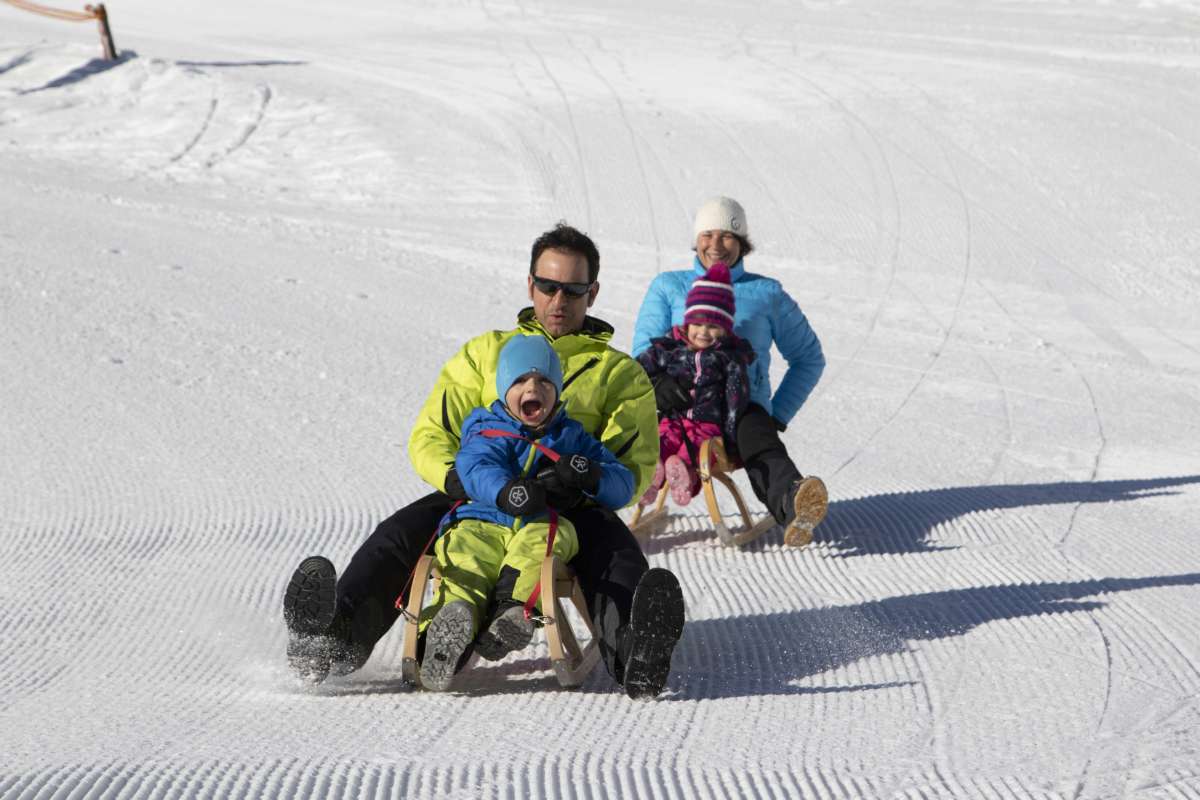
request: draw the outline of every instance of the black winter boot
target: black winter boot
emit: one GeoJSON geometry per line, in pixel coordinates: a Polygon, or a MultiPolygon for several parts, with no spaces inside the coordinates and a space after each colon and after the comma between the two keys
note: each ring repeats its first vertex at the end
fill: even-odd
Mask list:
{"type": "Polygon", "coordinates": [[[619,647],[624,668],[623,685],[628,696],[635,699],[656,697],[664,688],[669,674],[672,652],[682,633],[684,622],[684,601],[678,581],[670,571],[660,568],[652,568],[643,575],[634,592],[630,621],[622,632],[619,647]]]}
{"type": "Polygon", "coordinates": [[[501,603],[488,626],[477,638],[474,644],[474,651],[488,661],[499,661],[512,652],[521,650],[528,646],[533,636],[533,623],[525,617],[524,605],[513,601],[501,603]]]}
{"type": "Polygon", "coordinates": [[[455,600],[442,607],[437,613],[426,629],[419,676],[421,685],[430,691],[445,691],[449,689],[454,676],[465,660],[474,636],[474,608],[464,600],[455,600]]]}
{"type": "Polygon", "coordinates": [[[336,572],[332,563],[321,555],[304,559],[295,571],[287,587],[284,600],[284,617],[289,633],[287,651],[289,665],[301,680],[310,684],[318,684],[327,677],[338,640],[330,634],[336,612],[336,572]]]}

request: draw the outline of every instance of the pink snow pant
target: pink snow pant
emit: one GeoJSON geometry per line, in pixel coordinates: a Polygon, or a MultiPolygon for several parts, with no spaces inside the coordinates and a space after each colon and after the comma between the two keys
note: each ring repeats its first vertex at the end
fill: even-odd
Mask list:
{"type": "Polygon", "coordinates": [[[660,459],[665,462],[671,455],[677,455],[689,467],[689,471],[694,475],[692,489],[693,496],[700,491],[700,479],[696,473],[701,445],[704,440],[722,435],[721,425],[709,422],[698,422],[688,418],[663,418],[659,424],[660,448],[660,459]]]}

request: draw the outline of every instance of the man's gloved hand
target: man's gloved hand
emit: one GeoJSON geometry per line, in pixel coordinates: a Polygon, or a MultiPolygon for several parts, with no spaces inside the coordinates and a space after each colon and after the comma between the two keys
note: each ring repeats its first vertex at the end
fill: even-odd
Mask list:
{"type": "Polygon", "coordinates": [[[690,405],[692,400],[689,391],[673,378],[664,372],[654,379],[653,385],[657,410],[663,415],[668,415],[685,409],[690,405]]]}
{"type": "Polygon", "coordinates": [[[496,501],[498,507],[503,511],[511,515],[525,517],[535,515],[545,511],[547,504],[547,494],[545,488],[532,478],[525,477],[511,480],[501,489],[496,501]]]}
{"type": "Polygon", "coordinates": [[[451,465],[446,475],[444,482],[445,487],[443,493],[453,500],[468,500],[470,499],[459,477],[455,466],[451,465]]]}
{"type": "Polygon", "coordinates": [[[601,467],[590,459],[580,454],[562,454],[560,458],[554,465],[556,473],[564,485],[581,490],[586,493],[593,494],[598,490],[602,472],[601,467]]]}
{"type": "Polygon", "coordinates": [[[548,464],[540,469],[536,477],[537,482],[546,490],[546,504],[560,511],[568,511],[577,507],[586,500],[581,489],[566,485],[559,476],[555,464],[548,464]]]}

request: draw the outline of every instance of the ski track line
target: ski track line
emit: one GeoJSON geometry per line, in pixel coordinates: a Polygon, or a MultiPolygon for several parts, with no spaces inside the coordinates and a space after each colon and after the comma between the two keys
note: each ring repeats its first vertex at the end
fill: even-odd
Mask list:
{"type": "MultiPolygon", "coordinates": [[[[541,186],[545,196],[555,202],[558,194],[557,170],[548,162],[547,149],[526,132],[526,126],[521,125],[513,126],[505,126],[504,131],[511,138],[515,138],[524,169],[533,184],[541,186]]],[[[526,82],[521,76],[519,63],[508,50],[507,41],[502,37],[497,43],[510,73],[525,97],[521,102],[534,119],[545,119],[537,104],[535,96],[526,82]]],[[[481,3],[485,8],[487,3],[481,3]]]]}
{"type": "MultiPolygon", "coordinates": [[[[662,186],[670,189],[679,218],[690,223],[692,202],[685,202],[680,194],[679,188],[669,170],[666,162],[642,131],[630,131],[641,143],[642,149],[653,157],[660,177],[662,186]]],[[[597,50],[615,61],[618,69],[626,84],[636,87],[636,80],[630,73],[624,60],[619,53],[608,51],[602,40],[596,39],[595,44],[597,50]]],[[[653,108],[658,106],[654,98],[643,89],[639,88],[635,90],[643,97],[647,106],[653,108]]],[[[659,258],[657,271],[662,272],[662,252],[656,254],[659,258]]]]}
{"type": "MultiPolygon", "coordinates": [[[[1072,368],[1082,384],[1090,401],[1090,409],[1095,424],[1098,441],[1092,461],[1088,482],[1094,482],[1099,472],[1100,464],[1107,445],[1107,438],[1102,418],[1096,400],[1095,394],[1090,383],[1074,360],[1068,353],[1058,348],[1055,348],[1072,368]]],[[[1083,503],[1078,501],[1073,509],[1065,530],[1057,543],[1057,547],[1064,552],[1068,541],[1075,529],[1077,517],[1083,503]]]]}
{"type": "Polygon", "coordinates": [[[210,86],[210,95],[208,108],[199,128],[193,137],[184,146],[179,152],[169,158],[167,162],[158,169],[164,169],[179,162],[194,150],[209,130],[216,115],[218,107],[218,98],[214,86],[210,86]]]}
{"type": "MultiPolygon", "coordinates": [[[[886,284],[871,314],[866,330],[847,359],[818,386],[818,391],[828,391],[828,387],[836,384],[856,361],[861,352],[872,338],[884,308],[891,299],[899,261],[903,222],[900,211],[901,206],[894,171],[878,134],[862,117],[854,112],[840,99],[808,76],[760,56],[752,56],[772,70],[780,71],[807,85],[817,94],[831,104],[843,117],[862,131],[871,142],[887,177],[888,192],[891,202],[890,209],[895,223],[892,229],[891,243],[885,262],[888,273],[886,284]]],[[[877,212],[882,212],[883,205],[880,200],[883,196],[875,179],[879,173],[871,165],[871,159],[865,157],[864,151],[859,148],[859,152],[868,168],[872,177],[877,212]]],[[[888,227],[884,222],[883,213],[877,213],[874,225],[876,233],[876,249],[881,250],[881,239],[888,227]]]]}
{"type": "MultiPolygon", "coordinates": [[[[1078,230],[1082,231],[1085,235],[1085,240],[1092,243],[1096,243],[1100,240],[1096,235],[1095,230],[1089,226],[1085,225],[1078,220],[1071,211],[1060,202],[1056,204],[1058,213],[1066,215],[1072,225],[1078,230]]],[[[985,172],[990,173],[995,177],[1007,182],[995,172],[994,167],[985,163],[975,156],[965,151],[955,143],[951,142],[951,145],[960,153],[985,172]]],[[[925,89],[909,82],[905,81],[906,84],[915,89],[926,99],[927,107],[943,116],[945,116],[936,110],[936,106],[925,89]]],[[[1170,340],[1182,345],[1193,352],[1197,352],[1195,349],[1182,342],[1152,322],[1150,327],[1157,331],[1162,335],[1170,340]]],[[[1035,181],[1035,187],[1040,194],[1047,200],[1051,199],[1049,192],[1035,181]]],[[[1058,263],[1077,277],[1082,277],[1068,265],[1060,263],[1054,256],[1049,256],[1054,263],[1058,263]]],[[[1096,284],[1090,284],[1103,294],[1110,297],[1114,302],[1119,302],[1096,284]]],[[[1000,219],[998,216],[993,214],[997,219],[1016,233],[1018,233],[1018,229],[1014,227],[1009,223],[1000,219]]],[[[918,123],[932,135],[933,131],[925,123],[918,121],[918,123]]],[[[874,85],[859,78],[858,81],[867,85],[874,85]]],[[[887,93],[876,93],[885,98],[887,93]]],[[[894,102],[888,101],[893,107],[897,107],[894,102]]],[[[1115,255],[1111,248],[1107,248],[1110,253],[1115,255]]],[[[942,145],[944,151],[945,144],[943,140],[942,145]]],[[[961,193],[961,184],[958,189],[961,193]]],[[[958,182],[956,174],[956,183],[958,182]]]]}
{"type": "Polygon", "coordinates": [[[268,106],[272,99],[272,90],[268,84],[260,84],[255,87],[254,92],[256,99],[255,106],[252,112],[253,117],[243,128],[231,144],[218,154],[210,155],[204,164],[205,168],[210,169],[226,159],[246,144],[250,137],[258,131],[264,121],[268,106]]]}
{"type": "MultiPolygon", "coordinates": [[[[970,204],[963,189],[956,169],[940,139],[938,139],[944,161],[954,182],[955,189],[962,206],[964,245],[964,252],[962,256],[962,274],[949,324],[945,326],[943,335],[932,356],[923,369],[921,375],[891,414],[872,434],[862,441],[857,450],[850,457],[834,470],[830,477],[836,476],[845,468],[854,462],[861,453],[896,419],[919,389],[948,345],[959,319],[971,273],[972,253],[972,224],[970,204]]],[[[918,159],[917,166],[925,169],[918,159]]]]}
{"type": "Polygon", "coordinates": [[[546,60],[527,35],[524,40],[527,47],[537,60],[548,80],[552,83],[562,102],[567,117],[568,125],[575,148],[584,204],[586,227],[590,230],[594,229],[594,222],[591,199],[592,191],[589,184],[587,169],[583,153],[582,141],[569,98],[558,79],[550,68],[546,60]]]}
{"type": "Polygon", "coordinates": [[[656,259],[656,272],[662,272],[663,249],[658,227],[653,194],[650,189],[648,176],[638,142],[638,137],[630,120],[623,101],[611,82],[598,68],[586,51],[579,46],[569,35],[566,40],[587,65],[595,77],[605,86],[617,108],[619,117],[629,140],[630,148],[633,154],[646,207],[648,222],[656,259]]]}
{"type": "MultiPolygon", "coordinates": [[[[1076,214],[1038,180],[1038,176],[1030,174],[1031,185],[1044,199],[1053,206],[1056,213],[1062,217],[1083,236],[1084,240],[1090,244],[1096,245],[1103,241],[1096,233],[1095,229],[1078,218],[1076,214]]],[[[958,152],[995,180],[1011,185],[1011,180],[1000,173],[990,164],[952,143],[958,152]]],[[[1194,353],[1200,353],[1199,349],[1184,342],[1163,329],[1152,320],[1147,325],[1169,340],[1194,353]]],[[[1120,307],[1126,308],[1123,302],[1065,264],[1060,264],[1120,307]]],[[[1131,83],[1136,81],[1129,76],[1116,76],[1106,73],[1100,73],[1098,87],[1112,91],[1105,82],[1114,77],[1119,77],[1131,83]]],[[[990,211],[996,222],[1004,225],[1015,235],[1019,236],[1022,226],[1012,224],[990,211]]],[[[1121,255],[1109,245],[1105,244],[1100,246],[1111,258],[1121,255]]],[[[1153,273],[1153,268],[1138,259],[1138,264],[1146,271],[1153,273]]],[[[910,87],[914,88],[928,98],[928,92],[921,87],[908,83],[910,87]]],[[[1056,256],[1046,253],[1047,258],[1058,263],[1056,256]]],[[[1155,303],[1162,308],[1162,303],[1152,296],[1155,303]]],[[[1086,70],[1081,64],[1077,69],[1086,70]]],[[[1075,72],[1069,73],[1074,77],[1075,72]]],[[[931,104],[930,108],[937,108],[931,104]]]]}

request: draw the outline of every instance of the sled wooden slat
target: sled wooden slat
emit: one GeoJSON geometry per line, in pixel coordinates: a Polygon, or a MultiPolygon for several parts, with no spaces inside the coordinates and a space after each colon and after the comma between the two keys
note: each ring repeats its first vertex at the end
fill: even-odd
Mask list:
{"type": "MultiPolygon", "coordinates": [[[[775,520],[769,515],[755,524],[748,506],[730,474],[740,468],[730,460],[720,437],[714,437],[701,442],[698,471],[708,512],[718,538],[721,543],[728,546],[740,546],[753,541],[775,526],[775,520]],[[732,529],[721,511],[717,497],[715,483],[719,483],[732,495],[741,519],[732,529]]],[[[659,492],[652,510],[645,513],[643,506],[636,507],[629,523],[629,528],[644,545],[663,523],[669,514],[666,502],[669,489],[665,483],[659,492]]]]}
{"type": "Polygon", "coordinates": [[[580,686],[599,660],[598,638],[592,624],[583,593],[578,581],[573,578],[566,565],[556,557],[551,555],[544,560],[541,569],[541,583],[544,591],[551,586],[550,596],[543,596],[543,608],[548,611],[543,621],[552,666],[558,681],[563,688],[574,688],[580,686]],[[575,606],[591,635],[591,640],[586,647],[581,648],[565,612],[565,601],[569,601],[575,606]]]}
{"type": "MultiPolygon", "coordinates": [[[[434,571],[434,562],[431,555],[423,555],[419,560],[414,571],[406,607],[401,667],[403,680],[413,685],[419,685],[419,662],[417,656],[418,624],[426,590],[426,585],[434,571]]],[[[438,576],[434,575],[434,592],[436,592],[438,576]]]]}
{"type": "Polygon", "coordinates": [[[755,525],[743,496],[731,477],[727,474],[736,468],[731,464],[720,437],[706,439],[700,447],[699,470],[705,500],[719,540],[727,546],[740,546],[755,540],[775,524],[774,519],[768,516],[755,525]],[[730,529],[721,513],[713,483],[715,479],[732,495],[741,518],[742,526],[737,532],[730,529]]]}

